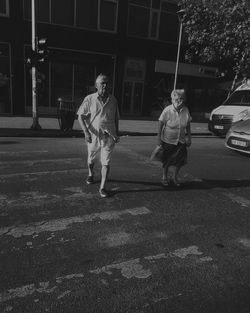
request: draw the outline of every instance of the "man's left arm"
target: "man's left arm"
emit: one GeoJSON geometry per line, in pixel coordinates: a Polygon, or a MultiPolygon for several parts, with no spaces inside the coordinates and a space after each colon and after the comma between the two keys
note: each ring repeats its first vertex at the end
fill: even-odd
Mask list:
{"type": "Polygon", "coordinates": [[[115,117],[115,121],[116,137],[118,139],[114,142],[119,142],[119,121],[120,117],[119,113],[118,104],[116,101],[116,108],[115,117]]]}
{"type": "Polygon", "coordinates": [[[189,110],[187,110],[188,112],[187,111],[188,116],[187,121],[188,119],[187,123],[186,130],[186,143],[187,147],[191,146],[191,121],[192,119],[190,115],[189,110]]]}
{"type": "Polygon", "coordinates": [[[189,121],[186,127],[186,143],[187,147],[191,146],[191,126],[189,121]]]}

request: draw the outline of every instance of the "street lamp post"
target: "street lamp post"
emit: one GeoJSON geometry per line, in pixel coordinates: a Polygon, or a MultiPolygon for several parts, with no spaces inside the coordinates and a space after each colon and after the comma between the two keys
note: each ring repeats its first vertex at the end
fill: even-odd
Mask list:
{"type": "Polygon", "coordinates": [[[184,13],[184,10],[178,10],[177,13],[180,25],[179,32],[178,46],[177,51],[176,65],[175,70],[174,83],[174,88],[173,86],[174,91],[176,89],[177,79],[179,67],[180,50],[181,48],[182,32],[183,27],[182,20],[181,18],[184,13]]]}
{"type": "MultiPolygon", "coordinates": [[[[33,123],[30,129],[37,130],[41,129],[41,125],[40,127],[38,120],[37,105],[37,72],[36,63],[35,65],[33,61],[32,63],[31,73],[32,77],[32,111],[33,123]]],[[[33,55],[37,55],[37,44],[36,25],[36,15],[35,0],[32,0],[31,3],[32,23],[32,51],[33,55]]]]}

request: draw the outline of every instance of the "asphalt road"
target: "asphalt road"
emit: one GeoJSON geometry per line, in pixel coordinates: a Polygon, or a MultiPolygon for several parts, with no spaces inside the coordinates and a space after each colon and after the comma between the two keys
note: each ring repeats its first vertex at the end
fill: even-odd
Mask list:
{"type": "Polygon", "coordinates": [[[161,168],[158,162],[149,162],[149,156],[155,144],[156,137],[123,137],[115,149],[109,184],[111,196],[105,200],[98,195],[99,165],[96,172],[97,183],[87,187],[84,182],[87,173],[86,164],[86,149],[82,138],[0,138],[0,212],[1,219],[0,232],[0,312],[25,313],[65,312],[70,313],[153,313],[250,313],[250,307],[250,170],[250,158],[227,150],[224,146],[224,139],[213,137],[194,137],[192,146],[189,150],[189,162],[181,171],[182,186],[178,189],[171,188],[165,189],[160,185],[161,168]]]}

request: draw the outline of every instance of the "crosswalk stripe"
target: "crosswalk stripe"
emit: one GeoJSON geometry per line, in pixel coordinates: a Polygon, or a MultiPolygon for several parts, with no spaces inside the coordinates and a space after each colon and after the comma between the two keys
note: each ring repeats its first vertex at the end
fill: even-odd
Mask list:
{"type": "Polygon", "coordinates": [[[240,204],[241,207],[250,208],[250,200],[247,199],[243,197],[236,195],[235,194],[226,192],[227,193],[223,193],[226,197],[230,199],[234,202],[238,204],[240,204]]]}
{"type": "Polygon", "coordinates": [[[28,172],[24,172],[18,173],[4,174],[0,175],[0,179],[12,178],[13,177],[24,176],[31,175],[29,176],[36,175],[44,175],[60,173],[76,172],[87,171],[87,169],[79,168],[80,167],[71,169],[55,170],[46,171],[28,172]]]}
{"type": "Polygon", "coordinates": [[[203,255],[203,251],[202,253],[197,246],[191,246],[183,248],[177,249],[172,252],[167,253],[163,253],[155,255],[147,256],[140,258],[132,259],[124,261],[119,263],[115,263],[98,268],[90,271],[90,273],[100,275],[98,274],[103,274],[112,275],[112,270],[121,270],[121,275],[126,278],[129,279],[134,277],[140,279],[145,279],[153,275],[149,268],[145,269],[141,263],[141,261],[155,262],[156,261],[162,259],[175,258],[184,259],[189,256],[198,256],[197,262],[210,262],[214,259],[208,256],[204,257],[199,257],[203,255]]]}
{"type": "Polygon", "coordinates": [[[3,165],[10,165],[14,164],[15,166],[22,165],[22,166],[25,165],[31,166],[35,164],[54,163],[61,163],[78,162],[82,162],[83,158],[79,158],[65,158],[47,159],[43,159],[25,160],[6,161],[2,161],[0,162],[0,166],[3,165]]]}
{"type": "Polygon", "coordinates": [[[42,294],[53,294],[59,298],[63,297],[70,293],[69,286],[67,283],[67,290],[63,292],[63,287],[59,287],[63,282],[73,280],[83,280],[88,273],[98,275],[103,274],[112,275],[113,270],[121,270],[121,276],[127,279],[135,278],[140,279],[145,279],[153,275],[149,265],[152,263],[163,259],[178,258],[185,262],[185,258],[189,256],[194,256],[197,264],[210,262],[214,259],[208,256],[202,257],[203,254],[197,246],[190,246],[175,250],[171,252],[154,255],[145,256],[140,258],[131,259],[118,263],[113,263],[102,267],[87,271],[84,273],[75,273],[57,277],[50,281],[34,283],[9,289],[1,293],[0,294],[0,304],[17,298],[22,298],[30,296],[35,293],[42,294]]]}
{"type": "Polygon", "coordinates": [[[33,150],[35,151],[29,150],[31,151],[1,151],[0,154],[15,155],[15,156],[20,154],[24,155],[23,154],[31,155],[32,153],[35,154],[47,153],[50,151],[46,150],[33,150]]]}
{"type": "Polygon", "coordinates": [[[151,212],[148,208],[144,207],[136,207],[134,208],[128,209],[120,211],[109,211],[97,213],[89,214],[88,215],[71,217],[39,222],[37,223],[20,225],[16,227],[10,227],[0,228],[0,236],[4,235],[8,235],[17,238],[24,236],[32,236],[32,235],[44,232],[51,232],[62,231],[66,229],[71,225],[75,223],[80,223],[91,222],[95,220],[113,220],[120,219],[124,215],[132,215],[132,216],[149,214],[151,212]]]}

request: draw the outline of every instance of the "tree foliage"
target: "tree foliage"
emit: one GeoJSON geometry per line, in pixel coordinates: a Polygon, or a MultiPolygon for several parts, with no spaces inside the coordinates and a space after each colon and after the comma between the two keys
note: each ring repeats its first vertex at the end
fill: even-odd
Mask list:
{"type": "Polygon", "coordinates": [[[190,61],[197,61],[213,63],[218,65],[223,70],[227,70],[231,68],[235,74],[243,76],[249,76],[250,72],[250,7],[249,0],[179,0],[179,6],[184,12],[182,18],[183,26],[188,38],[188,49],[186,55],[186,59],[190,61]]]}

